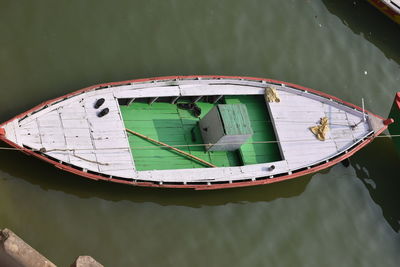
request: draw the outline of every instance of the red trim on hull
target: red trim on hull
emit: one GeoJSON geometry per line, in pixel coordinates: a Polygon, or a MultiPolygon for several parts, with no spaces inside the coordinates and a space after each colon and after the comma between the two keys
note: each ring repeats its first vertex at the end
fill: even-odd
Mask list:
{"type": "Polygon", "coordinates": [[[398,110],[400,110],[400,92],[398,92],[396,93],[395,102],[397,106],[398,110]]]}
{"type": "Polygon", "coordinates": [[[394,123],[394,119],[393,118],[389,118],[383,121],[384,125],[388,125],[387,126],[393,123],[394,123]]]}
{"type": "MultiPolygon", "coordinates": [[[[372,138],[367,138],[347,153],[333,160],[306,170],[300,171],[292,174],[274,178],[268,178],[260,180],[219,184],[202,185],[166,184],[158,184],[150,182],[136,182],[121,178],[120,179],[110,178],[82,171],[53,160],[43,155],[26,148],[20,146],[9,140],[0,134],[0,139],[11,146],[16,148],[28,155],[31,155],[51,164],[60,169],[93,180],[100,180],[136,186],[167,188],[181,188],[201,190],[205,190],[229,188],[251,186],[268,184],[282,181],[313,173],[332,166],[351,156],[369,143],[377,136],[385,130],[388,126],[384,125],[372,138]]],[[[60,100],[74,96],[81,93],[104,87],[113,86],[130,83],[164,80],[183,79],[205,78],[214,79],[239,79],[257,81],[264,81],[272,83],[283,84],[292,87],[310,92],[336,101],[356,109],[362,112],[362,108],[325,93],[298,85],[276,80],[262,78],[234,76],[200,75],[192,76],[170,76],[130,80],[126,81],[106,83],[87,87],[79,90],[54,99],[46,101],[25,112],[24,112],[1,124],[2,128],[5,124],[17,119],[21,119],[28,114],[60,100]]],[[[369,114],[383,120],[383,118],[370,112],[366,111],[369,114]]],[[[398,92],[398,104],[400,107],[400,95],[398,92]]],[[[0,130],[5,130],[0,128],[0,130]]]]}

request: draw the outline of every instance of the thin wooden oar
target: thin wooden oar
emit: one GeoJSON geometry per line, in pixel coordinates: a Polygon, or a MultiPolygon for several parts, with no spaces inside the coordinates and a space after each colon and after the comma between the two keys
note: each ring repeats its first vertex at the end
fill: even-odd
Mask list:
{"type": "Polygon", "coordinates": [[[192,155],[179,149],[178,149],[167,144],[156,140],[144,135],[134,131],[127,128],[126,127],[126,131],[142,138],[153,142],[158,144],[169,148],[177,152],[200,162],[208,166],[213,167],[218,167],[202,159],[192,155]]]}

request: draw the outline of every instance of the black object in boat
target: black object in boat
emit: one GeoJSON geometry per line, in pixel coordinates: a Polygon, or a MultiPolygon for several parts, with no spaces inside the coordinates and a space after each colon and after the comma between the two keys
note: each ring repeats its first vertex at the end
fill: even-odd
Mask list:
{"type": "Polygon", "coordinates": [[[271,165],[269,168],[269,171],[273,171],[275,169],[275,165],[271,165]]]}
{"type": "Polygon", "coordinates": [[[195,128],[194,126],[191,130],[191,136],[192,142],[196,142],[197,137],[196,139],[196,137],[195,128]]]}
{"type": "Polygon", "coordinates": [[[101,98],[97,100],[94,106],[95,109],[97,109],[102,105],[104,105],[102,104],[106,101],[105,100],[104,98],[101,98]]]}
{"type": "Polygon", "coordinates": [[[106,108],[104,109],[100,112],[99,112],[97,116],[100,117],[102,117],[108,114],[109,112],[109,108],[106,108]]]}
{"type": "Polygon", "coordinates": [[[196,117],[199,117],[201,114],[201,109],[194,103],[181,103],[177,104],[178,108],[186,110],[190,110],[193,111],[193,115],[196,117]]]}

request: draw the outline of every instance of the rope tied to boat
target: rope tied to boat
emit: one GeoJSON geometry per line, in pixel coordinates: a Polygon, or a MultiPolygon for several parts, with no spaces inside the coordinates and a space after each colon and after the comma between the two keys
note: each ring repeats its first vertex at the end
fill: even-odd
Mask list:
{"type": "Polygon", "coordinates": [[[265,99],[266,101],[272,103],[270,102],[275,102],[279,103],[280,101],[280,100],[279,96],[275,87],[271,86],[270,86],[265,89],[265,99]]]}
{"type": "MultiPolygon", "coordinates": [[[[275,140],[261,141],[256,141],[245,143],[248,144],[268,144],[277,143],[300,142],[314,142],[315,139],[296,139],[298,140],[293,140],[279,141],[275,140]]],[[[128,149],[125,147],[114,147],[112,148],[98,148],[94,149],[94,148],[71,149],[56,149],[46,150],[46,152],[59,151],[88,151],[90,152],[100,150],[121,149],[128,149]]],[[[210,145],[208,142],[207,144],[180,144],[174,145],[174,147],[194,147],[210,145]]],[[[167,147],[160,145],[159,146],[155,145],[143,146],[138,146],[133,148],[138,149],[152,149],[161,147],[167,149],[167,147]]],[[[379,135],[372,138],[396,138],[400,137],[400,135],[379,135]]],[[[0,147],[0,150],[7,150],[20,151],[24,149],[12,147],[0,147]]],[[[40,152],[40,149],[28,148],[30,150],[40,152]]],[[[347,139],[334,139],[338,141],[343,140],[349,140],[347,139]]],[[[225,143],[228,144],[239,144],[233,142],[231,143],[225,143]]],[[[373,137],[365,137],[365,139],[369,139],[373,137]]],[[[109,153],[115,153],[114,151],[109,153]]],[[[211,144],[212,146],[216,144],[211,144]]]]}
{"type": "Polygon", "coordinates": [[[96,160],[91,160],[78,155],[76,155],[75,151],[78,149],[53,149],[47,150],[47,149],[43,147],[36,151],[38,151],[42,153],[52,152],[57,151],[72,151],[72,155],[77,158],[82,160],[85,161],[96,164],[100,165],[107,166],[110,164],[108,163],[103,163],[96,160]]]}

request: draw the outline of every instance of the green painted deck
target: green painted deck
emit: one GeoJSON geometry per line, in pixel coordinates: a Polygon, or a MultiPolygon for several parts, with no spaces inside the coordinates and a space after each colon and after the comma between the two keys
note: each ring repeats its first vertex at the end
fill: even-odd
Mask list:
{"type": "MultiPolygon", "coordinates": [[[[200,118],[194,117],[191,111],[178,109],[176,104],[172,104],[160,102],[156,102],[150,105],[146,103],[139,102],[135,102],[128,106],[124,105],[120,106],[125,127],[132,130],[182,150],[209,162],[219,167],[236,166],[275,161],[280,159],[278,144],[249,144],[256,141],[276,140],[263,97],[261,96],[236,96],[234,97],[225,97],[226,104],[242,103],[246,105],[254,133],[253,137],[237,151],[230,152],[222,151],[205,152],[204,147],[196,144],[204,144],[197,123],[197,122],[209,112],[216,104],[201,102],[196,103],[202,110],[200,118]]],[[[162,147],[142,138],[129,134],[128,138],[137,170],[152,170],[196,168],[200,168],[207,167],[202,164],[178,153],[162,147]]]]}
{"type": "Polygon", "coordinates": [[[242,104],[223,104],[218,106],[219,112],[224,126],[224,130],[227,135],[245,135],[253,133],[251,125],[247,111],[246,105],[242,104]]]}

